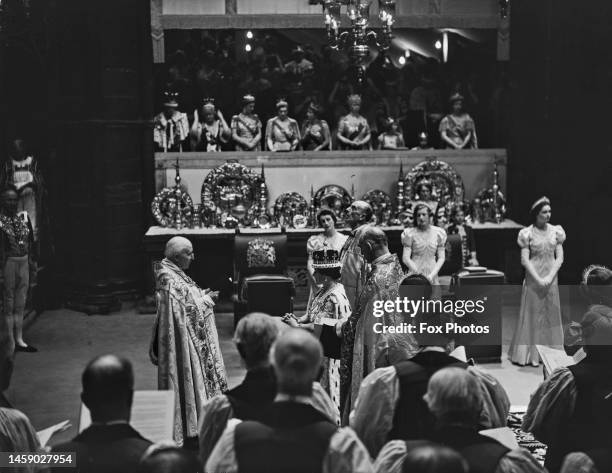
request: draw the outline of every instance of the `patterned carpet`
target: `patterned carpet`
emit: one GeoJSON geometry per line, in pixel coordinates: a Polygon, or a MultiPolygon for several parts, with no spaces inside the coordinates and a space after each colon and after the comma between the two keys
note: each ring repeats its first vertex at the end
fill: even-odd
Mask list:
{"type": "Polygon", "coordinates": [[[536,440],[531,433],[524,432],[521,429],[522,420],[526,412],[514,412],[509,414],[508,419],[508,426],[514,433],[520,447],[526,449],[542,464],[544,463],[547,447],[546,445],[536,440]]]}

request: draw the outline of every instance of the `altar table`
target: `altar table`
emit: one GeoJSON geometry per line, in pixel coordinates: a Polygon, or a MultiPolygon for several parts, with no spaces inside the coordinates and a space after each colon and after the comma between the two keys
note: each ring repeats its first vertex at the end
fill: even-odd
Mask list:
{"type": "MultiPolygon", "coordinates": [[[[173,236],[183,236],[189,239],[194,246],[195,260],[188,272],[200,286],[220,290],[222,299],[230,297],[232,292],[233,258],[233,247],[236,230],[216,228],[185,228],[180,230],[153,226],[146,233],[143,240],[146,257],[144,269],[148,282],[147,293],[153,293],[153,280],[151,272],[151,262],[162,258],[166,242],[173,236]]],[[[479,261],[481,265],[504,272],[509,283],[520,283],[522,279],[522,269],[520,265],[520,252],[516,242],[519,231],[523,226],[508,219],[499,224],[485,223],[473,224],[479,261]]],[[[287,235],[288,245],[288,264],[290,269],[305,268],[307,259],[306,242],[310,236],[321,232],[321,229],[288,229],[284,230],[287,235]]],[[[390,251],[401,257],[402,251],[401,234],[405,227],[400,226],[382,227],[388,237],[390,251]]],[[[281,229],[249,229],[238,230],[245,233],[252,234],[280,233],[281,229]]],[[[341,229],[345,234],[349,229],[341,229]]]]}

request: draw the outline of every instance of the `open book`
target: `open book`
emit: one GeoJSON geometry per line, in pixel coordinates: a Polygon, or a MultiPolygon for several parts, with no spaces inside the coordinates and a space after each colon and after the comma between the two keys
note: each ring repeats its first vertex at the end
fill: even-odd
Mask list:
{"type": "Polygon", "coordinates": [[[556,368],[574,365],[583,359],[586,355],[585,351],[581,349],[575,353],[573,357],[566,354],[564,350],[562,350],[541,345],[536,345],[536,348],[544,365],[544,377],[547,378],[556,368]]]}
{"type": "MultiPolygon", "coordinates": [[[[175,395],[174,391],[135,391],[132,407],[130,425],[145,438],[153,442],[168,441],[173,439],[174,420],[174,403],[175,395]]],[[[81,432],[91,424],[91,419],[89,409],[83,404],[81,404],[79,427],[79,432],[81,432]]]]}

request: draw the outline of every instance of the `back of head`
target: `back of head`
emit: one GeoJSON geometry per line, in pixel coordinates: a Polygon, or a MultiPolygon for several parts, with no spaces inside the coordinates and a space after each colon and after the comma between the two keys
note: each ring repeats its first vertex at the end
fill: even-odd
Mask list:
{"type": "Polygon", "coordinates": [[[360,210],[364,218],[364,223],[367,223],[371,221],[373,216],[373,210],[371,206],[368,202],[360,200],[359,200],[352,202],[352,206],[360,210]]]}
{"type": "Polygon", "coordinates": [[[139,468],[139,473],[202,473],[202,468],[194,454],[184,449],[174,446],[168,446],[160,447],[153,444],[143,456],[139,468]]]}
{"type": "Polygon", "coordinates": [[[134,377],[131,363],[126,359],[111,355],[102,355],[89,362],[82,375],[82,399],[91,412],[93,421],[105,421],[120,418],[129,417],[133,393],[134,377]]]}
{"type": "Polygon", "coordinates": [[[482,408],[482,401],[480,387],[476,378],[468,370],[457,368],[443,368],[433,374],[429,381],[425,398],[427,405],[439,424],[446,425],[460,425],[468,427],[477,427],[482,408]]]}
{"type": "Polygon", "coordinates": [[[467,473],[468,469],[467,463],[459,453],[448,447],[431,443],[408,450],[402,465],[402,473],[467,473]]]}
{"type": "Polygon", "coordinates": [[[15,409],[5,408],[0,408],[0,437],[4,437],[8,442],[12,452],[32,452],[39,450],[39,443],[37,434],[27,417],[22,412],[15,409]]]}
{"type": "Polygon", "coordinates": [[[312,391],[312,384],[318,377],[323,355],[322,347],[319,341],[310,333],[301,329],[288,329],[281,334],[274,345],[272,357],[278,384],[278,392],[294,396],[301,395],[311,396],[312,391]]]}
{"type": "Polygon", "coordinates": [[[187,238],[179,236],[175,236],[170,239],[166,244],[164,256],[170,260],[175,261],[176,257],[184,248],[192,246],[191,242],[187,238]]]}
{"type": "Polygon", "coordinates": [[[373,226],[368,226],[365,230],[363,234],[363,239],[371,242],[374,247],[379,248],[388,246],[388,241],[387,237],[385,233],[381,228],[373,226]]]}
{"type": "Polygon", "coordinates": [[[237,325],[234,336],[234,342],[236,343],[238,350],[248,369],[269,364],[269,355],[271,347],[277,338],[279,333],[279,327],[275,320],[270,316],[263,313],[250,313],[241,319],[237,325]]]}
{"type": "Polygon", "coordinates": [[[600,265],[591,265],[584,270],[581,288],[583,295],[591,306],[583,318],[580,324],[582,336],[589,358],[593,360],[600,358],[604,361],[612,360],[612,270],[600,265]]]}

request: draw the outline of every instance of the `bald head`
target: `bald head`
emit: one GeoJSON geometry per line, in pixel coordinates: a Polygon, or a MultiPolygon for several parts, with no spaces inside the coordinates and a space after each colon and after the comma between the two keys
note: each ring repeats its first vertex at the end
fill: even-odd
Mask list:
{"type": "Polygon", "coordinates": [[[362,234],[359,246],[363,255],[368,262],[372,262],[379,257],[389,252],[388,247],[388,242],[385,232],[378,227],[366,226],[362,234]]]}
{"type": "Polygon", "coordinates": [[[305,395],[310,396],[312,392],[312,384],[318,377],[323,355],[322,346],[316,338],[306,330],[298,329],[288,329],[279,336],[273,348],[273,361],[278,383],[278,392],[290,395],[305,395]]]}
{"type": "Polygon", "coordinates": [[[357,200],[352,203],[349,209],[348,221],[352,228],[356,228],[361,225],[362,225],[371,221],[373,215],[373,211],[370,205],[366,202],[361,200],[357,200]]]}
{"type": "Polygon", "coordinates": [[[167,242],[164,255],[168,259],[177,265],[180,269],[187,269],[193,260],[194,256],[192,243],[186,238],[179,236],[177,236],[172,238],[167,242]]]}
{"type": "Polygon", "coordinates": [[[105,422],[110,420],[129,419],[133,394],[134,380],[132,365],[128,360],[114,355],[109,354],[94,358],[86,367],[82,376],[82,400],[91,412],[92,421],[105,422]]]}
{"type": "Polygon", "coordinates": [[[273,317],[263,313],[251,313],[240,319],[237,325],[234,336],[234,342],[236,343],[238,350],[246,365],[247,369],[251,369],[269,364],[269,356],[271,347],[278,337],[279,331],[279,325],[273,317]]]}

